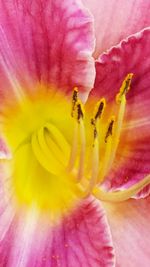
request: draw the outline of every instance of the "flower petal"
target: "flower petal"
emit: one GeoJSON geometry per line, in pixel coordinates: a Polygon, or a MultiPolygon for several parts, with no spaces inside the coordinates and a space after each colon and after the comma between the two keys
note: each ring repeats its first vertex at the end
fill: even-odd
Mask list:
{"type": "Polygon", "coordinates": [[[149,59],[150,55],[149,45],[150,41],[150,29],[147,29],[135,35],[134,35],[123,41],[117,46],[111,49],[108,53],[104,53],[99,59],[96,64],[96,69],[97,73],[95,87],[92,94],[97,97],[105,97],[108,103],[108,107],[115,104],[115,97],[118,92],[122,82],[127,74],[128,73],[133,73],[134,75],[130,90],[127,94],[127,100],[125,117],[122,131],[119,145],[117,151],[116,157],[112,168],[107,178],[107,187],[112,189],[127,188],[144,178],[144,177],[150,173],[150,143],[149,139],[150,133],[150,117],[149,113],[150,97],[150,63],[149,59]]]}
{"type": "Polygon", "coordinates": [[[0,7],[0,70],[1,100],[4,93],[10,95],[9,89],[13,89],[17,96],[20,95],[20,88],[23,86],[34,90],[34,83],[42,82],[47,85],[48,84],[54,85],[55,88],[64,88],[71,91],[74,86],[78,86],[83,92],[89,90],[93,85],[95,72],[93,59],[91,55],[94,48],[93,25],[93,20],[91,16],[79,1],[73,0],[61,0],[43,1],[39,0],[27,1],[22,0],[18,2],[13,0],[7,1],[0,0],[0,7]]]}
{"type": "Polygon", "coordinates": [[[140,267],[138,266],[148,267],[150,263],[149,253],[150,241],[149,234],[150,226],[149,228],[150,214],[150,198],[142,200],[130,200],[116,205],[108,204],[108,203],[104,205],[108,218],[113,238],[114,245],[116,253],[116,267],[140,267]]]}
{"type": "Polygon", "coordinates": [[[94,16],[95,21],[96,41],[96,49],[94,54],[96,58],[100,55],[99,54],[108,49],[112,46],[115,45],[128,36],[137,32],[141,30],[145,27],[150,26],[150,18],[149,14],[150,4],[149,0],[133,0],[127,1],[117,0],[119,1],[111,0],[112,1],[107,0],[103,1],[104,0],[82,0],[83,2],[89,9],[94,16]]]}
{"type": "Polygon", "coordinates": [[[5,142],[3,138],[0,137],[0,160],[6,159],[10,158],[10,153],[8,149],[8,147],[5,142]]]}
{"type": "Polygon", "coordinates": [[[101,207],[98,206],[96,202],[86,201],[74,212],[73,215],[65,219],[55,227],[50,226],[50,220],[48,224],[41,219],[41,214],[36,213],[34,209],[31,210],[26,217],[21,216],[18,225],[14,224],[15,228],[9,230],[1,245],[1,259],[3,256],[3,261],[5,264],[7,258],[7,267],[21,267],[19,266],[28,267],[45,267],[49,266],[74,267],[82,266],[87,267],[97,267],[114,266],[114,257],[112,247],[111,239],[107,223],[101,207]],[[49,230],[45,225],[50,227],[49,230]],[[9,252],[7,249],[9,246],[9,252]],[[5,253],[6,249],[8,253],[5,253]]]}

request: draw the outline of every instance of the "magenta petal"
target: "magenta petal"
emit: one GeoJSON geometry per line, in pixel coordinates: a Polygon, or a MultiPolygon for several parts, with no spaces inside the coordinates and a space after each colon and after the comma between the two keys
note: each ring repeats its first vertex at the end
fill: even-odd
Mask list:
{"type": "Polygon", "coordinates": [[[98,57],[100,53],[104,52],[112,46],[115,45],[128,36],[137,32],[141,30],[145,27],[150,26],[150,15],[149,17],[150,1],[148,0],[132,0],[128,1],[124,0],[104,0],[82,0],[86,7],[87,6],[94,16],[95,23],[96,37],[96,46],[95,57],[98,57]]]}
{"type": "Polygon", "coordinates": [[[79,1],[73,0],[64,1],[60,0],[42,1],[38,0],[28,1],[13,1],[15,0],[6,1],[0,0],[0,7],[0,71],[1,97],[5,90],[13,87],[15,92],[20,86],[29,87],[34,91],[34,83],[42,82],[48,84],[53,84],[55,87],[64,88],[71,91],[74,86],[80,87],[82,91],[88,91],[93,85],[95,72],[93,59],[91,55],[94,48],[93,25],[93,21],[92,17],[79,1]]]}
{"type": "MultiPolygon", "coordinates": [[[[116,158],[112,168],[107,178],[107,187],[113,189],[126,188],[140,180],[150,173],[150,111],[150,60],[149,62],[150,54],[149,46],[150,42],[150,29],[147,29],[137,34],[132,36],[121,42],[121,44],[111,49],[108,53],[104,53],[98,60],[96,64],[96,77],[95,88],[92,95],[96,95],[98,98],[104,96],[109,103],[108,106],[115,102],[115,97],[119,90],[121,84],[128,72],[134,74],[131,88],[127,95],[127,106],[124,123],[119,146],[117,152],[116,158]]],[[[143,197],[147,192],[138,195],[143,197]]],[[[149,192],[149,190],[143,189],[149,192]]]]}
{"type": "Polygon", "coordinates": [[[149,252],[150,244],[150,223],[149,225],[150,219],[150,198],[142,200],[133,200],[127,201],[123,203],[118,203],[117,205],[107,204],[105,206],[106,211],[108,219],[112,233],[113,239],[116,255],[116,267],[150,267],[150,256],[149,252]]]}
{"type": "MultiPolygon", "coordinates": [[[[50,233],[47,239],[45,250],[43,254],[45,265],[42,262],[37,266],[42,267],[46,266],[47,262],[51,259],[51,266],[72,267],[81,267],[79,266],[88,267],[98,267],[113,266],[114,262],[114,259],[110,234],[102,208],[95,202],[85,201],[78,209],[74,214],[67,218],[63,221],[62,225],[54,229],[52,237],[50,233]]],[[[32,259],[28,267],[31,266],[36,266],[34,260],[35,260],[32,255],[32,259]]]]}
{"type": "Polygon", "coordinates": [[[102,209],[97,202],[84,201],[82,205],[69,217],[63,220],[63,222],[54,227],[50,226],[50,220],[49,223],[49,229],[46,229],[40,215],[37,221],[36,215],[31,213],[27,220],[22,216],[18,225],[14,224],[14,228],[9,230],[3,241],[1,241],[0,254],[1,260],[3,257],[3,263],[2,267],[21,267],[19,266],[28,267],[67,267],[65,266],[74,267],[110,267],[114,266],[114,258],[111,238],[108,226],[102,209]],[[7,256],[5,252],[7,249],[7,256]]]}

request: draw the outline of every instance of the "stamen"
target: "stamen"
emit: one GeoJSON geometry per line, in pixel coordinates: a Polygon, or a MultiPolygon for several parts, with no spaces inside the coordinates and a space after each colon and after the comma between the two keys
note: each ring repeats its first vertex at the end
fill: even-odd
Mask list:
{"type": "Polygon", "coordinates": [[[101,183],[103,182],[106,175],[110,167],[111,154],[112,150],[112,146],[113,146],[112,142],[113,138],[112,139],[113,135],[113,130],[115,119],[115,118],[113,115],[108,125],[108,127],[105,137],[105,143],[106,143],[104,159],[102,164],[102,168],[99,175],[99,179],[98,182],[101,183]]]}
{"type": "Polygon", "coordinates": [[[116,96],[116,101],[117,103],[121,103],[122,97],[125,96],[127,95],[125,94],[129,91],[131,83],[131,82],[133,75],[133,73],[129,73],[124,80],[122,84],[118,94],[116,96]]]}
{"type": "Polygon", "coordinates": [[[112,136],[113,131],[113,127],[115,119],[114,116],[113,116],[110,121],[108,125],[108,127],[105,138],[105,143],[107,143],[109,137],[112,136]]]}
{"type": "Polygon", "coordinates": [[[85,146],[86,144],[85,138],[84,119],[84,113],[83,106],[78,96],[78,89],[76,88],[74,89],[72,99],[72,110],[71,114],[75,121],[74,132],[74,136],[72,148],[70,156],[69,167],[69,172],[73,169],[75,162],[77,154],[78,144],[78,132],[79,130],[80,142],[80,151],[78,167],[77,179],[78,185],[87,189],[83,190],[83,197],[85,197],[94,191],[99,196],[105,197],[105,192],[101,191],[103,190],[94,189],[96,185],[102,183],[104,180],[111,167],[115,157],[120,137],[124,116],[125,112],[126,102],[126,95],[130,88],[131,81],[133,74],[128,74],[123,82],[119,92],[116,97],[116,101],[119,106],[119,110],[118,115],[116,120],[114,116],[112,116],[108,124],[107,130],[104,138],[105,146],[105,152],[104,157],[102,161],[101,168],[99,168],[99,130],[101,129],[99,123],[104,111],[106,105],[104,97],[99,101],[97,103],[94,109],[93,115],[91,120],[91,124],[93,128],[93,139],[92,162],[92,168],[90,178],[89,180],[84,177],[85,146]]]}
{"type": "Polygon", "coordinates": [[[102,98],[96,105],[94,110],[93,117],[91,120],[91,124],[93,127],[93,144],[92,161],[92,169],[91,176],[87,190],[87,195],[90,194],[97,183],[97,179],[99,170],[99,134],[97,128],[98,123],[103,114],[106,103],[104,98],[102,98]]]}
{"type": "Polygon", "coordinates": [[[91,124],[93,127],[93,143],[92,160],[92,170],[90,180],[86,190],[84,194],[86,195],[84,196],[88,196],[90,194],[97,183],[97,179],[99,168],[99,148],[98,133],[96,125],[96,119],[91,119],[91,124]]]}
{"type": "Polygon", "coordinates": [[[71,172],[74,166],[77,154],[78,140],[78,126],[79,126],[77,121],[75,119],[74,124],[74,129],[73,136],[73,140],[71,148],[70,156],[68,165],[67,170],[68,171],[70,172],[70,170],[71,172]]]}
{"type": "Polygon", "coordinates": [[[104,201],[116,202],[120,202],[125,201],[136,195],[138,193],[146,186],[150,183],[150,175],[147,175],[146,177],[139,182],[127,189],[123,189],[123,191],[109,192],[104,191],[103,189],[99,188],[98,187],[93,190],[93,195],[98,199],[104,201]]]}
{"type": "Polygon", "coordinates": [[[72,100],[72,105],[71,116],[75,119],[74,121],[74,125],[73,140],[71,148],[70,156],[68,165],[67,170],[68,171],[70,172],[73,169],[77,155],[78,141],[78,126],[79,128],[78,122],[75,117],[78,115],[76,115],[77,111],[77,104],[76,106],[78,99],[78,89],[76,86],[73,91],[72,100]]]}
{"type": "MultiPolygon", "coordinates": [[[[94,128],[93,133],[93,139],[95,143],[95,139],[97,138],[98,133],[96,125],[96,120],[92,118],[91,120],[91,124],[93,127],[94,128]]],[[[94,142],[93,145],[94,147],[94,142]]]]}
{"type": "Polygon", "coordinates": [[[79,160],[79,165],[77,177],[77,182],[78,182],[82,179],[84,172],[84,168],[85,150],[86,143],[85,140],[85,132],[83,120],[84,118],[84,112],[83,105],[79,99],[78,98],[78,92],[77,88],[75,88],[73,93],[72,100],[72,110],[71,114],[74,119],[75,119],[74,124],[74,134],[72,146],[71,150],[70,157],[67,169],[69,172],[73,169],[77,155],[78,143],[78,132],[79,130],[81,147],[80,153],[79,160]]]}
{"type": "Polygon", "coordinates": [[[106,103],[104,98],[102,98],[96,105],[93,113],[93,117],[91,120],[91,124],[93,128],[93,143],[92,160],[92,167],[91,176],[88,184],[87,181],[82,181],[83,186],[87,189],[84,191],[83,192],[83,196],[86,197],[91,194],[94,187],[95,187],[97,183],[97,179],[99,170],[99,139],[97,127],[99,121],[102,116],[106,103]]]}
{"type": "Polygon", "coordinates": [[[106,103],[105,98],[103,98],[99,101],[98,101],[96,105],[94,111],[94,115],[93,117],[96,121],[99,117],[100,119],[102,115],[105,107],[106,105],[106,103]]]}
{"type": "Polygon", "coordinates": [[[78,182],[81,181],[82,178],[84,173],[84,168],[85,152],[86,143],[85,134],[84,123],[83,121],[84,117],[84,113],[83,106],[81,102],[81,101],[78,100],[77,105],[77,119],[79,124],[80,140],[81,149],[80,151],[79,164],[77,180],[78,182]]]}
{"type": "Polygon", "coordinates": [[[113,144],[113,149],[111,155],[110,167],[109,170],[111,167],[113,162],[116,155],[117,148],[119,143],[120,136],[123,123],[124,115],[125,115],[126,99],[126,93],[129,91],[131,83],[131,78],[132,80],[133,74],[131,73],[127,75],[127,76],[123,82],[119,92],[116,97],[116,102],[121,105],[120,106],[118,114],[118,118],[117,118],[115,131],[114,135],[113,144]]]}
{"type": "Polygon", "coordinates": [[[104,107],[105,109],[106,103],[105,98],[103,98],[99,101],[98,101],[94,109],[93,116],[93,118],[91,120],[91,125],[94,126],[94,132],[93,130],[94,136],[94,140],[95,140],[98,134],[97,125],[102,116],[102,115],[104,111],[104,107]]]}
{"type": "Polygon", "coordinates": [[[78,100],[78,89],[76,86],[73,91],[72,100],[72,107],[71,116],[74,117],[75,107],[78,100]]]}
{"type": "Polygon", "coordinates": [[[79,123],[80,123],[84,116],[83,106],[80,100],[78,100],[76,106],[77,104],[77,119],[79,123]]]}

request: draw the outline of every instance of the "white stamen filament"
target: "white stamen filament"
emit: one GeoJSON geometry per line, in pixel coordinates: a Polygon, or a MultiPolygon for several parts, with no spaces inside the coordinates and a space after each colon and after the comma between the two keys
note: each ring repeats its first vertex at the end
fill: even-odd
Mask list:
{"type": "Polygon", "coordinates": [[[116,125],[113,141],[112,151],[111,151],[109,164],[107,172],[109,171],[112,166],[113,162],[114,162],[114,158],[115,158],[118,145],[121,133],[124,117],[126,104],[126,98],[124,94],[121,99],[121,100],[118,116],[116,123],[116,125]]]}
{"type": "Polygon", "coordinates": [[[84,173],[84,169],[85,153],[86,143],[85,132],[83,119],[81,118],[79,123],[80,139],[81,147],[80,151],[79,164],[78,173],[77,182],[81,181],[82,177],[83,178],[84,173]]]}
{"type": "Polygon", "coordinates": [[[78,141],[78,132],[79,124],[75,119],[74,121],[74,127],[73,140],[71,148],[70,156],[68,165],[67,170],[67,171],[71,172],[75,164],[76,157],[77,157],[78,141]]]}
{"type": "Polygon", "coordinates": [[[85,195],[89,195],[92,191],[95,186],[96,186],[97,182],[98,173],[99,167],[99,146],[98,137],[96,137],[94,141],[93,147],[92,160],[92,169],[91,176],[89,182],[89,183],[86,190],[85,195]]]}
{"type": "Polygon", "coordinates": [[[112,136],[109,136],[108,140],[106,144],[105,151],[104,159],[102,165],[99,175],[99,177],[98,182],[101,183],[103,182],[105,177],[108,172],[110,164],[111,157],[112,147],[112,136]]]}
{"type": "Polygon", "coordinates": [[[148,175],[140,181],[138,182],[134,185],[127,189],[123,189],[119,191],[113,192],[109,192],[105,191],[101,188],[96,187],[93,191],[93,194],[97,199],[105,201],[115,202],[119,202],[124,201],[129,199],[133,196],[134,196],[146,186],[150,183],[150,175],[148,175]]]}

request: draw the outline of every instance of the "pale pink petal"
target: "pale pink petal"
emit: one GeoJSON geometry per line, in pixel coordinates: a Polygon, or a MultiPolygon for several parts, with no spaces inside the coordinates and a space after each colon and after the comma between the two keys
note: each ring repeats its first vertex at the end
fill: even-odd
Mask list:
{"type": "Polygon", "coordinates": [[[92,14],[94,15],[96,36],[96,49],[94,54],[96,58],[103,52],[110,48],[111,46],[115,45],[128,36],[137,32],[141,30],[145,27],[150,26],[150,15],[149,17],[150,1],[148,0],[129,0],[131,1],[123,0],[94,0],[82,0],[86,7],[88,7],[92,14]]]}
{"type": "Polygon", "coordinates": [[[135,199],[144,198],[150,195],[150,186],[148,183],[148,185],[144,187],[141,191],[134,196],[135,199]]]}
{"type": "Polygon", "coordinates": [[[127,95],[127,103],[125,117],[119,145],[115,161],[107,178],[107,187],[115,189],[128,187],[140,180],[150,173],[150,98],[150,51],[149,47],[150,41],[150,29],[147,29],[121,42],[121,44],[113,48],[107,53],[101,55],[96,64],[96,77],[95,88],[92,94],[98,98],[102,97],[106,97],[106,101],[108,102],[108,109],[113,103],[115,106],[115,97],[118,92],[122,82],[128,73],[133,73],[134,75],[131,88],[127,95]]]}
{"type": "Polygon", "coordinates": [[[44,0],[22,1],[8,0],[10,1],[0,0],[0,88],[0,96],[1,100],[5,92],[5,97],[10,95],[9,89],[13,89],[18,98],[21,93],[22,86],[34,90],[35,83],[44,83],[47,87],[52,84],[56,87],[62,88],[67,91],[72,89],[74,86],[78,86],[83,92],[89,90],[93,85],[95,72],[93,59],[91,55],[94,48],[93,23],[93,18],[80,2],[75,0],[44,0]]]}
{"type": "Polygon", "coordinates": [[[15,211],[12,206],[12,201],[9,178],[5,168],[4,165],[5,164],[0,164],[0,266],[2,267],[7,266],[8,252],[10,248],[10,244],[9,239],[10,241],[14,233],[10,230],[12,230],[12,224],[14,228],[15,226],[15,211]],[[5,245],[6,246],[1,246],[2,243],[3,245],[3,240],[6,240],[5,245]],[[7,249],[6,247],[7,245],[7,249]]]}
{"type": "Polygon", "coordinates": [[[150,198],[142,200],[130,200],[126,202],[115,205],[111,204],[104,204],[105,207],[113,238],[114,245],[116,253],[116,267],[150,267],[150,223],[149,225],[150,219],[150,198]]]}
{"type": "Polygon", "coordinates": [[[110,233],[102,208],[95,202],[85,200],[71,216],[69,216],[56,226],[52,227],[50,220],[44,223],[44,217],[39,213],[33,208],[26,214],[22,211],[17,221],[14,221],[14,225],[12,224],[5,237],[1,242],[0,254],[2,261],[2,267],[54,267],[67,267],[65,266],[74,267],[110,267],[114,266],[114,257],[110,233]]]}
{"type": "Polygon", "coordinates": [[[10,152],[6,143],[4,140],[4,138],[0,137],[0,160],[6,159],[10,159],[11,155],[10,156],[10,152]]]}
{"type": "Polygon", "coordinates": [[[8,147],[8,143],[7,145],[6,141],[2,135],[0,135],[0,162],[1,160],[10,159],[11,158],[11,154],[9,148],[8,147]]]}

